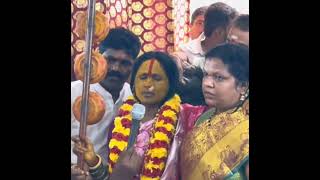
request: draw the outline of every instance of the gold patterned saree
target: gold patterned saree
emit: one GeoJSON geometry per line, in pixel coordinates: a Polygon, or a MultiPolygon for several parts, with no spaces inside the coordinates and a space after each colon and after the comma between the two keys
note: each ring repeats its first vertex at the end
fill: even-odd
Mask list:
{"type": "Polygon", "coordinates": [[[249,99],[242,106],[236,110],[231,110],[211,117],[207,117],[207,120],[195,126],[186,136],[181,146],[180,153],[180,167],[182,180],[202,180],[225,179],[234,179],[241,180],[245,178],[244,174],[240,172],[240,167],[242,170],[244,163],[249,159],[249,99]]]}

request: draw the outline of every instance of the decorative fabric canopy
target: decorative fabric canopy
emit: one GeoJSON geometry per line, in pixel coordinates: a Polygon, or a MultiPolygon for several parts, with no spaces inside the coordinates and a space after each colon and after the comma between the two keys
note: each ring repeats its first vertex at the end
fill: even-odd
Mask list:
{"type": "MultiPolygon", "coordinates": [[[[190,12],[189,9],[190,0],[96,0],[96,10],[101,12],[107,16],[109,20],[110,28],[119,27],[123,27],[129,29],[140,37],[142,45],[140,53],[156,50],[171,53],[177,48],[179,44],[187,42],[188,38],[187,32],[188,32],[190,12]]],[[[72,80],[74,80],[73,67],[73,61],[76,55],[77,55],[84,51],[85,43],[84,39],[80,39],[75,31],[76,27],[76,19],[81,13],[86,12],[88,4],[87,0],[72,0],[71,5],[71,11],[72,15],[71,24],[71,48],[72,80]]],[[[93,46],[96,50],[98,44],[93,46]]]]}

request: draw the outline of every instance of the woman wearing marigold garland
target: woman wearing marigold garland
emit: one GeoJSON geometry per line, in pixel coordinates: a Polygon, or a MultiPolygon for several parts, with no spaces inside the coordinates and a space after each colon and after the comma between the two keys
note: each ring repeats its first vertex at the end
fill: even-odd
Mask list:
{"type": "Polygon", "coordinates": [[[213,49],[206,54],[204,69],[204,75],[202,85],[202,89],[207,106],[190,106],[187,111],[180,114],[183,121],[190,125],[194,124],[194,126],[185,136],[180,147],[180,172],[182,180],[200,180],[233,179],[241,180],[248,179],[249,165],[248,167],[249,149],[249,101],[248,96],[249,90],[249,50],[246,46],[231,44],[224,44],[213,49]],[[197,115],[191,112],[197,110],[197,115]],[[184,116],[188,118],[182,118],[184,116]]]}
{"type": "Polygon", "coordinates": [[[101,163],[101,158],[95,153],[91,142],[87,139],[84,146],[80,142],[78,138],[72,138],[75,143],[74,152],[79,155],[83,155],[85,160],[89,167],[89,171],[93,179],[160,179],[167,165],[167,159],[171,149],[171,144],[174,136],[180,110],[180,97],[175,93],[179,75],[176,64],[169,56],[164,53],[158,52],[148,52],[138,58],[133,67],[131,85],[134,96],[130,97],[120,108],[118,116],[114,119],[114,126],[109,144],[109,158],[107,167],[101,163]],[[139,132],[133,147],[128,149],[128,140],[130,136],[130,132],[132,117],[131,113],[133,106],[137,102],[143,104],[146,108],[145,117],[141,120],[139,132]]]}

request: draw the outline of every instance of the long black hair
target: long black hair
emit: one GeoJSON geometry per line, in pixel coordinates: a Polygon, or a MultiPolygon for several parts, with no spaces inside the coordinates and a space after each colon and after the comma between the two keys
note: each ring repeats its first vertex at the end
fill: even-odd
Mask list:
{"type": "Polygon", "coordinates": [[[131,86],[132,91],[136,99],[140,101],[135,95],[134,91],[134,87],[135,77],[139,68],[142,64],[144,62],[151,59],[156,59],[160,64],[164,70],[167,76],[169,83],[169,87],[168,92],[165,98],[162,103],[162,104],[166,101],[173,97],[176,92],[177,84],[179,80],[178,68],[175,62],[168,54],[161,52],[156,51],[153,51],[145,53],[138,58],[135,62],[132,69],[131,80],[130,84],[131,86]]]}

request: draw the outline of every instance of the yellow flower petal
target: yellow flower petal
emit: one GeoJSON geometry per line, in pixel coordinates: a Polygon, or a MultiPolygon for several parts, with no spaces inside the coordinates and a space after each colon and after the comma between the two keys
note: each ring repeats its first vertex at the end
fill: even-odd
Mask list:
{"type": "Polygon", "coordinates": [[[127,100],[135,100],[134,97],[135,96],[130,95],[132,96],[128,96],[127,100]]]}
{"type": "Polygon", "coordinates": [[[165,103],[165,105],[167,105],[171,107],[173,109],[178,112],[180,111],[180,105],[181,101],[180,97],[176,94],[175,96],[174,94],[174,97],[170,99],[170,100],[165,103]]]}
{"type": "Polygon", "coordinates": [[[120,133],[124,135],[129,136],[130,132],[130,128],[126,128],[122,126],[115,126],[113,130],[111,131],[114,132],[120,133]]]}
{"type": "Polygon", "coordinates": [[[109,148],[111,149],[116,146],[117,148],[118,146],[118,149],[122,151],[126,148],[128,143],[124,141],[118,141],[114,139],[111,139],[109,144],[109,148]]]}
{"type": "Polygon", "coordinates": [[[154,139],[158,140],[165,141],[169,144],[169,139],[167,135],[161,132],[155,132],[154,137],[154,139]]]}
{"type": "Polygon", "coordinates": [[[126,104],[124,104],[119,108],[122,109],[124,111],[131,111],[133,107],[133,106],[130,105],[125,103],[126,104]]]}
{"type": "Polygon", "coordinates": [[[171,124],[169,123],[164,124],[164,122],[162,119],[160,122],[156,122],[155,126],[156,128],[159,127],[164,127],[167,131],[172,132],[170,131],[174,130],[175,127],[171,124]]]}
{"type": "Polygon", "coordinates": [[[176,113],[174,111],[170,110],[165,110],[162,115],[165,117],[170,117],[171,118],[175,121],[177,118],[176,113]]]}
{"type": "Polygon", "coordinates": [[[121,118],[120,117],[116,117],[114,121],[115,127],[122,126],[121,122],[121,118]]]}
{"type": "Polygon", "coordinates": [[[125,118],[127,118],[130,122],[132,119],[132,117],[131,113],[122,117],[125,118]]]}
{"type": "Polygon", "coordinates": [[[119,156],[118,154],[111,153],[109,154],[110,160],[113,160],[111,161],[116,162],[118,160],[119,156]]]}
{"type": "Polygon", "coordinates": [[[150,150],[146,153],[152,157],[150,158],[156,158],[154,157],[158,158],[162,158],[167,156],[167,149],[163,148],[155,148],[150,150]]]}
{"type": "Polygon", "coordinates": [[[154,164],[150,161],[148,163],[147,162],[145,166],[147,169],[151,169],[154,168],[162,170],[165,166],[165,163],[163,162],[158,165],[154,164]]]}
{"type": "Polygon", "coordinates": [[[141,178],[141,180],[160,180],[160,178],[159,177],[153,178],[142,175],[141,178]]]}
{"type": "Polygon", "coordinates": [[[112,167],[110,165],[108,167],[110,175],[112,172],[112,167]]]}

